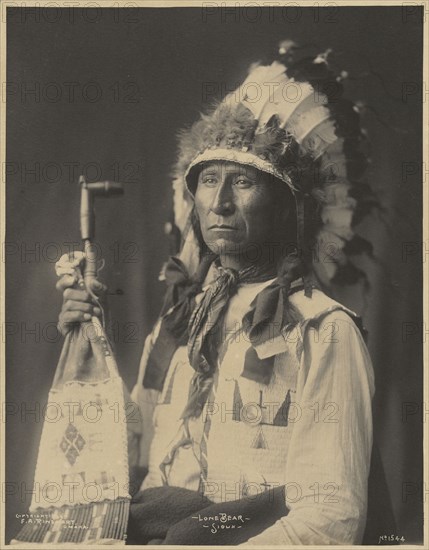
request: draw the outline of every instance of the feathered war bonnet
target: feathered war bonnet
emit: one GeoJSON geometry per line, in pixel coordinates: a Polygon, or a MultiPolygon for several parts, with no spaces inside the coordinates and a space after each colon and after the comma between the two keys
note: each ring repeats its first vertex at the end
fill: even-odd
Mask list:
{"type": "Polygon", "coordinates": [[[366,158],[360,151],[360,143],[364,138],[360,128],[358,107],[342,97],[342,76],[336,76],[327,65],[328,51],[315,57],[296,58],[297,47],[291,41],[284,41],[280,46],[280,58],[269,65],[252,64],[244,82],[179,136],[179,153],[174,172],[174,201],[175,223],[183,235],[180,256],[190,275],[195,274],[201,261],[201,248],[191,222],[197,174],[205,162],[221,160],[252,166],[275,177],[289,187],[295,199],[297,224],[297,244],[299,253],[309,258],[316,278],[327,288],[333,280],[349,283],[355,282],[364,274],[348,259],[348,252],[368,250],[370,245],[354,233],[353,225],[362,210],[359,203],[366,203],[365,186],[359,180],[366,167],[366,158]]]}

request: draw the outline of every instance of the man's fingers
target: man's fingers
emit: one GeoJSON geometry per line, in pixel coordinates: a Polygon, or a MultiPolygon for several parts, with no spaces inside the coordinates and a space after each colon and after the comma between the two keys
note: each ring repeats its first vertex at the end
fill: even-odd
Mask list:
{"type": "MultiPolygon", "coordinates": [[[[91,299],[89,294],[86,290],[84,286],[81,288],[75,288],[76,278],[69,275],[65,275],[60,278],[56,284],[56,289],[64,293],[64,299],[74,299],[80,301],[87,301],[91,299]]],[[[107,290],[107,286],[97,280],[93,280],[91,283],[91,290],[99,296],[105,294],[107,290]]]]}
{"type": "Polygon", "coordinates": [[[80,311],[66,311],[60,314],[59,321],[61,325],[66,325],[76,323],[81,323],[85,321],[89,321],[91,318],[91,314],[80,311]]]}
{"type": "MultiPolygon", "coordinates": [[[[86,289],[84,283],[82,288],[77,288],[77,278],[69,274],[63,274],[56,284],[56,288],[63,293],[63,304],[58,323],[58,329],[64,336],[80,323],[90,321],[93,316],[102,317],[102,309],[96,305],[98,302],[86,289]]],[[[90,282],[92,293],[101,296],[106,292],[107,287],[95,279],[90,282]]]]}
{"type": "Polygon", "coordinates": [[[76,280],[77,279],[73,276],[69,275],[64,275],[57,281],[56,285],[56,289],[62,292],[66,289],[73,286],[75,284],[76,280]]]}
{"type": "Polygon", "coordinates": [[[63,312],[70,311],[76,311],[86,313],[97,316],[101,316],[101,310],[98,306],[94,306],[93,304],[86,302],[71,300],[65,300],[62,310],[63,312]]]}
{"type": "Polygon", "coordinates": [[[71,300],[81,302],[91,302],[92,299],[89,294],[86,290],[82,290],[70,288],[66,288],[63,294],[64,302],[71,300]]]}
{"type": "Polygon", "coordinates": [[[63,311],[79,311],[84,313],[88,313],[92,314],[94,308],[93,304],[87,302],[67,299],[64,303],[63,307],[63,311]]]}
{"type": "Polygon", "coordinates": [[[95,279],[90,282],[91,289],[95,294],[100,295],[105,294],[107,290],[107,286],[103,284],[99,281],[95,279]]]}
{"type": "MultiPolygon", "coordinates": [[[[59,317],[58,330],[65,336],[72,328],[80,323],[90,321],[93,315],[100,317],[101,315],[101,310],[97,307],[93,307],[93,312],[91,313],[85,311],[79,310],[65,310],[64,308],[59,317]]],[[[86,304],[79,303],[81,306],[86,304]]]]}

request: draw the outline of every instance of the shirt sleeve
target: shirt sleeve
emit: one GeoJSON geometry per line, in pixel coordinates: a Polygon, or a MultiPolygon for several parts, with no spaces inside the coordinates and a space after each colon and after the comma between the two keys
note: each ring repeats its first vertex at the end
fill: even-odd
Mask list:
{"type": "Polygon", "coordinates": [[[372,445],[372,399],[374,392],[374,375],[368,351],[361,335],[353,320],[344,311],[336,311],[324,316],[317,326],[307,326],[303,333],[303,345],[294,411],[295,423],[286,460],[286,503],[289,513],[260,534],[250,539],[246,544],[264,545],[343,544],[361,544],[366,521],[367,501],[367,486],[372,445]]]}

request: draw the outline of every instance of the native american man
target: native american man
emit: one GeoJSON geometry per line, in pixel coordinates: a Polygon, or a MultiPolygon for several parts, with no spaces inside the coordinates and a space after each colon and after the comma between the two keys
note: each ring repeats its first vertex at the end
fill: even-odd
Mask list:
{"type": "MultiPolygon", "coordinates": [[[[281,62],[252,67],[244,83],[181,135],[175,182],[175,222],[183,237],[180,253],[165,265],[167,292],[161,315],[145,345],[133,398],[139,405],[142,418],[138,462],[149,470],[131,507],[132,538],[136,543],[195,544],[361,544],[367,516],[367,493],[373,434],[371,403],[374,391],[374,375],[358,316],[323,292],[335,278],[354,273],[346,253],[358,240],[352,228],[365,188],[359,181],[364,162],[358,151],[362,136],[357,108],[339,97],[340,82],[330,70],[325,55],[295,61],[283,47],[281,62]]],[[[99,312],[85,291],[73,287],[74,280],[67,275],[58,282],[65,298],[60,318],[63,330],[99,312]]]]}

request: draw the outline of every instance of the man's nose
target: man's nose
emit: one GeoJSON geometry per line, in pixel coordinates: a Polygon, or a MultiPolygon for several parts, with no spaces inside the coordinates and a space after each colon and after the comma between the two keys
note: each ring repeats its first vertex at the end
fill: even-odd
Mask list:
{"type": "Polygon", "coordinates": [[[228,215],[234,212],[234,205],[233,192],[231,187],[224,179],[219,185],[216,190],[212,203],[211,208],[212,212],[218,215],[228,215]]]}

